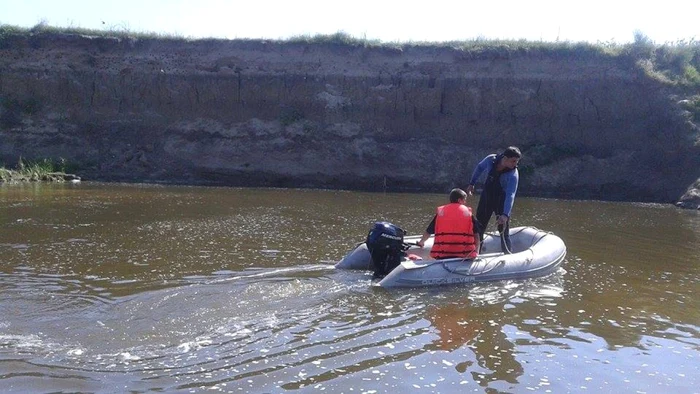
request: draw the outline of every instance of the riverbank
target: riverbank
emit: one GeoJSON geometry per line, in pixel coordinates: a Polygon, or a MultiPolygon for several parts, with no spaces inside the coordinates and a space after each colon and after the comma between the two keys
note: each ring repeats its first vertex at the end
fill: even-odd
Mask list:
{"type": "Polygon", "coordinates": [[[4,167],[0,167],[0,183],[38,182],[80,182],[81,178],[74,174],[69,174],[63,171],[57,170],[51,160],[47,159],[35,162],[28,162],[20,160],[16,169],[8,169],[4,167]]]}
{"type": "Polygon", "coordinates": [[[38,175],[29,175],[23,174],[10,170],[0,169],[0,183],[37,182],[39,181],[44,182],[80,182],[81,178],[73,174],[57,173],[50,173],[38,175]]]}
{"type": "Polygon", "coordinates": [[[19,32],[0,28],[0,163],[16,162],[19,155],[31,158],[66,158],[85,179],[112,182],[132,182],[254,187],[317,188],[378,191],[447,192],[453,187],[463,187],[476,164],[486,155],[516,144],[522,151],[520,196],[676,203],[700,177],[700,44],[656,45],[641,38],[629,45],[476,40],[458,43],[390,45],[351,39],[343,35],[287,40],[193,40],[40,29],[19,32]]]}

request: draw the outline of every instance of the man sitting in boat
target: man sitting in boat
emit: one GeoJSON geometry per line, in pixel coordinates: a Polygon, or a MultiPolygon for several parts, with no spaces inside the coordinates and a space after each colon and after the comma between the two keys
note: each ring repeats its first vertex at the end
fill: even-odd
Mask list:
{"type": "Polygon", "coordinates": [[[417,244],[421,249],[431,234],[436,234],[430,254],[433,259],[459,258],[472,259],[478,255],[480,243],[474,234],[480,233],[480,224],[472,214],[471,208],[466,206],[467,193],[463,189],[455,188],[449,194],[450,203],[437,208],[436,214],[417,244]]]}

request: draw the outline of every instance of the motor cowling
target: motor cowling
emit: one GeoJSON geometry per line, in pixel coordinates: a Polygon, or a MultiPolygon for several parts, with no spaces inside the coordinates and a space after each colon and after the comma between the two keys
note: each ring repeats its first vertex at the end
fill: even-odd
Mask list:
{"type": "Polygon", "coordinates": [[[405,232],[400,227],[388,222],[375,222],[367,236],[366,244],[372,258],[374,269],[374,278],[380,278],[385,276],[399,265],[406,249],[409,247],[403,243],[405,232]]]}

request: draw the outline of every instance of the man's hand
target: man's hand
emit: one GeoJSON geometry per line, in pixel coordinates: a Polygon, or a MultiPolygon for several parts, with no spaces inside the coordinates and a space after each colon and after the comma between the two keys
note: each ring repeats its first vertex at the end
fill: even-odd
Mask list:
{"type": "Polygon", "coordinates": [[[504,225],[508,222],[509,218],[508,216],[504,215],[498,215],[496,219],[498,225],[504,225]]]}
{"type": "Polygon", "coordinates": [[[470,196],[473,195],[474,191],[474,185],[468,185],[465,192],[470,196]]]}
{"type": "Polygon", "coordinates": [[[421,248],[423,248],[426,241],[429,239],[430,235],[430,234],[426,232],[422,235],[421,239],[415,244],[421,248]]]}

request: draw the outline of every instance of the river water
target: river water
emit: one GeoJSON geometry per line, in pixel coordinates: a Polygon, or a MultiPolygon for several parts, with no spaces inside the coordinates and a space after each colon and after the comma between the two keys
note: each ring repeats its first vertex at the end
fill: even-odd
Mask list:
{"type": "Polygon", "coordinates": [[[361,193],[340,191],[179,187],[85,183],[0,185],[0,391],[12,393],[53,392],[274,392],[395,393],[404,390],[429,393],[496,392],[561,392],[700,393],[700,212],[659,205],[517,198],[512,226],[529,225],[558,234],[567,244],[568,256],[558,273],[533,280],[412,289],[385,290],[371,285],[371,273],[334,270],[332,264],[364,238],[374,220],[388,220],[415,234],[421,233],[446,195],[361,193]]]}

